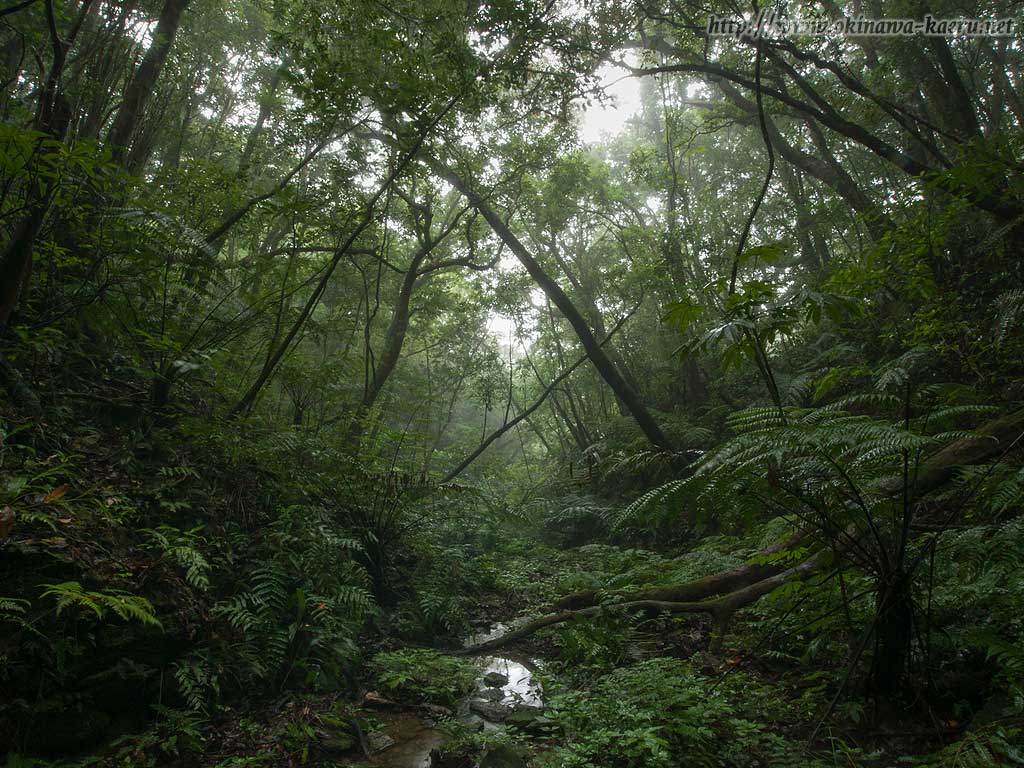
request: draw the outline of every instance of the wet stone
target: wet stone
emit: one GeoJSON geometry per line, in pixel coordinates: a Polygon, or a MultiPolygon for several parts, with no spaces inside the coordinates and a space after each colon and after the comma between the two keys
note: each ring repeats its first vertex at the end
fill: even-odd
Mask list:
{"type": "Polygon", "coordinates": [[[493,722],[503,722],[511,711],[510,707],[499,702],[484,700],[486,699],[472,699],[469,704],[471,711],[479,715],[486,720],[493,722]]]}
{"type": "Polygon", "coordinates": [[[321,748],[326,752],[332,754],[342,754],[350,751],[355,745],[353,738],[349,735],[336,733],[326,733],[319,736],[319,743],[321,748]]]}
{"type": "Polygon", "coordinates": [[[395,745],[396,741],[392,737],[385,733],[381,732],[374,732],[367,735],[367,747],[371,753],[375,753],[383,751],[395,745]]]}
{"type": "Polygon", "coordinates": [[[483,730],[485,725],[484,719],[476,714],[468,713],[458,718],[458,723],[464,728],[472,732],[479,732],[483,730]]]}
{"type": "Polygon", "coordinates": [[[496,688],[500,688],[508,684],[509,680],[508,676],[500,672],[494,671],[488,671],[483,678],[484,683],[489,687],[496,688]]]}
{"type": "Polygon", "coordinates": [[[519,752],[509,745],[504,744],[500,744],[493,747],[489,748],[479,762],[479,768],[526,768],[526,762],[519,752]]]}

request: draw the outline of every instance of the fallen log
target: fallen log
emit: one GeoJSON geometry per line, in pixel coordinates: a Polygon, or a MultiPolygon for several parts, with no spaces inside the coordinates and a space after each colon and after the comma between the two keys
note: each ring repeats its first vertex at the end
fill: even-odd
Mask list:
{"type": "Polygon", "coordinates": [[[580,608],[555,611],[514,626],[507,632],[499,637],[459,650],[458,655],[473,655],[490,651],[533,634],[538,631],[577,618],[588,618],[615,613],[643,613],[653,616],[662,614],[703,613],[711,615],[715,625],[715,629],[710,650],[714,653],[719,651],[725,634],[736,611],[754,602],[784,584],[816,571],[826,563],[832,554],[827,550],[821,550],[799,564],[744,587],[712,599],[693,601],[675,601],[651,599],[639,599],[580,608]]]}
{"type": "MultiPolygon", "coordinates": [[[[648,588],[629,593],[628,601],[690,602],[703,600],[712,596],[734,591],[759,582],[786,570],[786,563],[758,562],[769,560],[775,555],[800,545],[812,535],[812,530],[806,529],[797,532],[791,536],[766,548],[750,563],[682,584],[648,588]]],[[[600,599],[602,591],[594,589],[577,591],[552,603],[552,608],[558,610],[574,610],[595,605],[600,599]]]]}
{"type": "MultiPolygon", "coordinates": [[[[603,593],[598,590],[585,590],[573,593],[557,600],[549,613],[520,623],[501,636],[460,651],[464,656],[485,652],[531,635],[537,631],[579,617],[586,618],[609,612],[684,613],[704,613],[712,615],[715,625],[711,651],[719,650],[728,625],[736,611],[754,602],[790,580],[801,578],[823,566],[833,556],[830,548],[819,548],[797,565],[770,562],[771,556],[800,545],[813,536],[814,529],[804,529],[764,550],[750,563],[685,583],[644,589],[628,593],[603,593]],[[597,605],[603,594],[620,598],[620,602],[597,605]]],[[[915,497],[919,497],[942,486],[953,478],[957,467],[980,463],[1005,454],[1024,437],[1024,408],[990,422],[976,430],[976,435],[958,441],[941,450],[922,463],[914,482],[915,497]]],[[[855,531],[847,531],[851,538],[856,536],[855,531]]]]}

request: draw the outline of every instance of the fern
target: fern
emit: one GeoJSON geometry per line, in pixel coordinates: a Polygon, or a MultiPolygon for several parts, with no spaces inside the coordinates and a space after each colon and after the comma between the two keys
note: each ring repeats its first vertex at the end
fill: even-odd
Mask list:
{"type": "Polygon", "coordinates": [[[997,723],[990,725],[971,729],[958,741],[923,760],[915,761],[916,765],[932,768],[990,768],[997,765],[1024,765],[1024,754],[1020,748],[1022,732],[1020,727],[997,723]]]}
{"type": "Polygon", "coordinates": [[[0,596],[0,623],[5,622],[17,625],[20,629],[25,629],[42,638],[46,637],[36,629],[30,621],[26,620],[26,615],[31,605],[30,601],[18,598],[0,596]]]}
{"type": "Polygon", "coordinates": [[[209,714],[220,695],[220,675],[215,671],[217,666],[206,651],[200,650],[193,653],[175,665],[174,676],[180,694],[191,711],[209,714]]]}
{"type": "MultiPolygon", "coordinates": [[[[688,478],[672,480],[644,494],[611,518],[615,529],[649,526],[669,514],[678,521],[685,513],[695,524],[707,519],[736,521],[786,509],[804,514],[803,502],[792,504],[794,497],[817,500],[820,508],[832,510],[835,525],[846,526],[848,519],[860,516],[859,505],[883,503],[902,482],[903,461],[908,458],[912,465],[953,442],[976,436],[971,431],[959,429],[927,434],[926,427],[962,418],[988,416],[996,409],[977,405],[941,406],[912,420],[910,426],[875,417],[850,413],[833,405],[820,408],[786,408],[783,417],[776,408],[756,407],[732,413],[726,422],[736,435],[700,457],[688,478]],[[779,487],[787,488],[788,498],[778,496],[779,487]],[[861,499],[855,499],[851,488],[855,488],[861,499]]],[[[888,387],[915,366],[923,353],[914,353],[891,365],[880,381],[888,387]]],[[[1019,479],[1004,477],[1005,485],[995,497],[1003,510],[1020,498],[1019,479]]],[[[895,396],[872,392],[868,397],[848,398],[843,402],[889,408],[896,405],[895,396]]]]}
{"type": "Polygon", "coordinates": [[[150,546],[159,550],[176,565],[184,570],[186,583],[195,588],[206,591],[210,586],[209,575],[212,566],[197,546],[202,540],[198,533],[201,528],[197,527],[185,532],[168,525],[162,525],[155,529],[142,529],[141,533],[149,537],[151,541],[150,546]]]}
{"type": "Polygon", "coordinates": [[[366,617],[376,609],[368,588],[368,577],[353,557],[362,549],[356,540],[337,534],[324,511],[317,507],[296,506],[284,508],[268,533],[266,550],[244,578],[242,591],[216,605],[213,613],[241,633],[243,646],[239,654],[246,664],[240,675],[280,686],[286,684],[296,670],[303,672],[307,682],[328,684],[339,675],[344,664],[356,655],[355,639],[366,617]]]}
{"type": "Polygon", "coordinates": [[[56,614],[59,615],[72,606],[78,607],[94,614],[98,619],[102,619],[108,611],[127,621],[135,621],[148,625],[160,627],[160,622],[156,617],[152,605],[144,598],[121,590],[95,591],[86,591],[78,582],[70,581],[57,584],[46,584],[42,597],[54,597],[56,601],[56,614]]]}
{"type": "Polygon", "coordinates": [[[995,329],[995,339],[998,346],[1002,346],[1015,330],[1020,327],[1024,318],[1024,289],[1013,289],[1002,294],[996,301],[997,315],[995,329]]]}
{"type": "Polygon", "coordinates": [[[923,370],[934,357],[934,351],[928,347],[918,346],[908,350],[898,357],[884,364],[876,371],[874,384],[876,389],[881,392],[899,392],[916,376],[923,370]]]}
{"type": "Polygon", "coordinates": [[[1001,518],[1024,502],[1024,468],[1011,467],[1004,464],[998,464],[988,467],[963,467],[958,474],[958,482],[966,488],[973,489],[976,500],[975,504],[986,508],[988,512],[997,519],[1001,518]]]}

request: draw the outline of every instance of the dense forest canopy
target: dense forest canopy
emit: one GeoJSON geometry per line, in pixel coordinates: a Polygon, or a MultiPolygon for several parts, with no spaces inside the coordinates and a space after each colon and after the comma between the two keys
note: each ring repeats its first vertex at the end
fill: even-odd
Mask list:
{"type": "Polygon", "coordinates": [[[1024,132],[1023,17],[1014,2],[837,1],[709,6],[678,0],[479,0],[20,0],[0,8],[0,749],[12,766],[589,766],[979,766],[1024,764],[1024,132]],[[998,34],[842,34],[862,18],[998,20],[998,34]],[[821,22],[827,33],[708,34],[713,19],[821,22]]]}

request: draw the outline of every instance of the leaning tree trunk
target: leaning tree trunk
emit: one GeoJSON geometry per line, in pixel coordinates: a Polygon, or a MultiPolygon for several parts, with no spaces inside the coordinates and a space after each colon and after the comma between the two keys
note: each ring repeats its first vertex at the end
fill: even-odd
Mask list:
{"type": "Polygon", "coordinates": [[[148,102],[152,95],[179,28],[182,15],[190,0],[166,0],[153,35],[153,41],[129,83],[108,135],[106,144],[110,147],[114,162],[125,168],[129,158],[129,145],[148,102]]]}
{"type": "Polygon", "coordinates": [[[439,163],[433,163],[434,169],[447,181],[460,191],[485,219],[493,230],[517,257],[534,280],[571,324],[592,363],[612,390],[622,401],[649,441],[656,446],[666,450],[670,449],[668,441],[658,425],[635,391],[629,386],[603,349],[582,315],[559,285],[544,269],[485,199],[471,187],[455,172],[439,163]]]}

